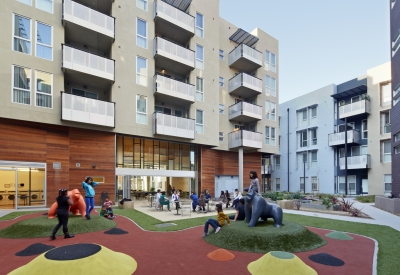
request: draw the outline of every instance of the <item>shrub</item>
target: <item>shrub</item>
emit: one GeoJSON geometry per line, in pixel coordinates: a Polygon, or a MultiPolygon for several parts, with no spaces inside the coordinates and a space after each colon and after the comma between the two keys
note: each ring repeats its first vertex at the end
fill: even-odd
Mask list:
{"type": "Polygon", "coordinates": [[[351,207],[349,211],[349,215],[351,215],[353,217],[360,217],[362,216],[362,212],[360,211],[363,209],[359,209],[355,207],[351,207]]]}
{"type": "Polygon", "coordinates": [[[346,202],[346,200],[342,198],[341,207],[342,207],[342,211],[349,212],[350,212],[351,209],[353,204],[354,204],[354,202],[350,202],[347,200],[346,202]]]}
{"type": "Polygon", "coordinates": [[[294,201],[294,208],[298,210],[300,210],[301,206],[301,201],[302,200],[298,199],[294,201]]]}
{"type": "Polygon", "coordinates": [[[363,203],[374,203],[375,201],[375,195],[371,195],[367,196],[358,196],[357,195],[356,200],[363,203]]]}
{"type": "Polygon", "coordinates": [[[327,209],[331,207],[333,204],[330,198],[328,197],[324,197],[322,200],[322,204],[326,206],[327,209]]]}

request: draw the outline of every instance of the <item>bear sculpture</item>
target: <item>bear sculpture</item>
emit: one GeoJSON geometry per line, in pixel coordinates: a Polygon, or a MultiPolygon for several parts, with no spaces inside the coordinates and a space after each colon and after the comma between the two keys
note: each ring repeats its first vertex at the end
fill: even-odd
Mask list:
{"type": "MultiPolygon", "coordinates": [[[[71,212],[75,215],[80,215],[85,218],[86,212],[86,204],[83,197],[78,189],[74,189],[70,191],[68,191],[68,195],[71,199],[73,201],[73,205],[70,207],[69,212],[71,212]]],[[[58,205],[57,201],[51,207],[48,212],[48,218],[50,219],[55,218],[58,205]]]]}
{"type": "Polygon", "coordinates": [[[260,217],[263,221],[267,221],[268,218],[273,218],[274,222],[274,226],[278,228],[282,226],[283,214],[282,208],[275,204],[271,204],[267,203],[263,197],[258,195],[256,192],[250,189],[247,193],[245,197],[245,213],[246,217],[245,218],[247,223],[249,223],[248,227],[254,227],[260,217]]]}

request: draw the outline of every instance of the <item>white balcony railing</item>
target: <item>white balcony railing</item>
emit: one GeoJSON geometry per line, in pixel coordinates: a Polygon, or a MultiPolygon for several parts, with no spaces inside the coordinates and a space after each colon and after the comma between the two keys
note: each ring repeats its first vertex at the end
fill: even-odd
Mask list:
{"type": "Polygon", "coordinates": [[[154,9],[155,14],[154,15],[174,24],[174,25],[178,26],[183,29],[187,30],[189,32],[194,33],[194,17],[160,0],[156,0],[154,3],[155,6],[154,9]]]}
{"type": "MultiPolygon", "coordinates": [[[[345,132],[338,132],[340,133],[335,133],[329,134],[329,138],[328,145],[331,146],[340,145],[345,144],[345,132]]],[[[348,130],[347,133],[347,143],[359,143],[360,141],[360,132],[356,130],[348,130]]]]}
{"type": "Polygon", "coordinates": [[[84,27],[113,38],[115,37],[115,19],[112,17],[89,8],[76,2],[69,0],[63,0],[63,19],[84,27]]]}
{"type": "Polygon", "coordinates": [[[192,102],[194,102],[195,90],[195,86],[168,78],[161,75],[155,75],[154,78],[155,85],[154,86],[154,92],[155,92],[168,95],[174,97],[186,100],[192,102]]]}
{"type": "Polygon", "coordinates": [[[62,66],[65,68],[77,71],[107,79],[114,81],[114,60],[109,59],[77,49],[64,45],[63,46],[63,62],[62,66]]]}
{"type": "Polygon", "coordinates": [[[194,51],[187,49],[169,41],[159,37],[154,38],[154,55],[158,54],[159,55],[166,57],[170,59],[184,64],[190,67],[194,67],[194,51]]]}
{"type": "Polygon", "coordinates": [[[352,116],[366,113],[370,114],[371,112],[371,108],[370,101],[365,99],[357,102],[356,102],[342,106],[339,107],[339,119],[352,116]]]}
{"type": "Polygon", "coordinates": [[[391,124],[387,124],[383,126],[383,132],[384,134],[391,133],[391,124]]]}
{"type": "MultiPolygon", "coordinates": [[[[357,156],[347,157],[347,168],[350,169],[361,169],[370,168],[371,166],[371,160],[370,155],[366,154],[366,155],[357,156]]],[[[345,159],[344,157],[339,159],[339,165],[341,170],[344,170],[345,168],[345,159]]]]}
{"type": "Polygon", "coordinates": [[[115,127],[115,104],[111,102],[102,101],[94,99],[73,95],[72,94],[62,93],[62,120],[65,120],[78,122],[112,127],[115,127]]]}
{"type": "Polygon", "coordinates": [[[229,59],[228,61],[230,66],[234,63],[239,59],[243,57],[244,58],[260,66],[261,68],[262,64],[263,57],[262,53],[244,44],[241,44],[229,53],[229,59]]]}
{"type": "Polygon", "coordinates": [[[244,130],[237,130],[239,131],[235,131],[228,134],[228,145],[229,149],[240,147],[246,147],[260,149],[262,148],[262,134],[257,132],[253,132],[244,130]]]}
{"type": "Polygon", "coordinates": [[[234,77],[229,80],[228,88],[230,93],[241,87],[244,87],[255,91],[259,93],[262,93],[263,81],[260,79],[252,76],[245,73],[240,73],[234,77]]]}
{"type": "Polygon", "coordinates": [[[234,105],[230,106],[228,111],[229,119],[230,120],[242,115],[245,116],[260,120],[262,119],[262,107],[258,105],[256,105],[241,101],[234,105]]]}
{"type": "Polygon", "coordinates": [[[165,135],[184,138],[191,139],[195,139],[195,121],[192,119],[184,118],[165,114],[159,113],[153,113],[153,134],[165,135]]]}

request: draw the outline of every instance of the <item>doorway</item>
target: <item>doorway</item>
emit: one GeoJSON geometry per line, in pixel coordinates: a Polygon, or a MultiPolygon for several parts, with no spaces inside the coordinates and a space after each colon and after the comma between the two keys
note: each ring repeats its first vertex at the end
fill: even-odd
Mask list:
{"type": "Polygon", "coordinates": [[[368,194],[368,179],[362,179],[362,192],[360,193],[367,194],[368,194]]]}

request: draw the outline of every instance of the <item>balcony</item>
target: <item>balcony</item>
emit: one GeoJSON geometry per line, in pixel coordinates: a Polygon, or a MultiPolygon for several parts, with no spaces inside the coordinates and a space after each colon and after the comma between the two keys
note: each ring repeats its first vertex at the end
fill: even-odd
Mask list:
{"type": "Polygon", "coordinates": [[[234,68],[240,71],[248,72],[252,72],[262,66],[263,57],[262,53],[244,44],[240,44],[233,50],[229,54],[229,67],[234,68]]]}
{"type": "Polygon", "coordinates": [[[245,73],[240,73],[229,80],[228,89],[229,94],[234,96],[238,96],[244,98],[248,98],[256,96],[262,93],[262,89],[263,83],[261,79],[251,76],[245,73]]]}
{"type": "Polygon", "coordinates": [[[154,75],[154,95],[162,102],[170,103],[179,105],[190,104],[194,103],[195,99],[195,86],[190,84],[185,83],[168,78],[161,75],[154,75]]]}
{"type": "Polygon", "coordinates": [[[194,56],[195,56],[194,51],[185,48],[162,38],[156,37],[154,40],[154,55],[156,67],[172,71],[179,75],[186,75],[193,70],[195,65],[194,56]]]}
{"type": "Polygon", "coordinates": [[[262,165],[261,168],[261,173],[259,174],[271,174],[273,171],[273,166],[271,165],[262,165]]]}
{"type": "MultiPolygon", "coordinates": [[[[366,169],[371,168],[371,159],[370,155],[366,154],[366,155],[357,156],[347,157],[347,165],[348,169],[366,169]]],[[[339,161],[340,170],[345,170],[345,158],[340,158],[339,161]]]]}
{"type": "Polygon", "coordinates": [[[239,131],[235,131],[228,134],[228,148],[231,149],[239,149],[237,148],[242,147],[246,150],[247,149],[261,149],[262,147],[262,134],[257,132],[253,132],[244,130],[237,130],[239,131]]]}
{"type": "Polygon", "coordinates": [[[186,13],[163,1],[159,0],[154,0],[154,11],[155,31],[157,35],[164,36],[168,38],[183,44],[186,44],[194,34],[195,29],[194,25],[195,19],[194,17],[186,13]]]}
{"type": "MultiPolygon", "coordinates": [[[[343,145],[345,144],[345,132],[341,132],[337,133],[333,133],[328,135],[329,139],[328,140],[328,146],[332,146],[343,145]]],[[[355,143],[359,144],[360,142],[360,132],[356,130],[348,130],[347,133],[347,143],[350,144],[355,143]]]]}
{"type": "Polygon", "coordinates": [[[85,123],[104,126],[109,127],[115,127],[115,103],[98,100],[74,95],[66,93],[62,93],[61,99],[62,111],[61,119],[64,120],[85,123]]]}
{"type": "Polygon", "coordinates": [[[101,52],[109,52],[111,46],[115,39],[115,18],[73,1],[69,0],[63,0],[63,14],[62,21],[65,28],[65,34],[66,40],[70,41],[79,42],[79,44],[95,48],[101,52]]]}
{"type": "Polygon", "coordinates": [[[232,120],[240,122],[247,123],[254,121],[257,121],[262,119],[262,107],[258,105],[256,105],[241,101],[241,102],[235,104],[229,107],[228,114],[229,112],[229,120],[232,120]]]}
{"type": "Polygon", "coordinates": [[[387,134],[391,133],[391,124],[387,124],[383,126],[383,134],[387,134]]]}
{"type": "Polygon", "coordinates": [[[115,72],[114,70],[115,60],[109,59],[87,52],[74,48],[62,44],[62,69],[69,70],[79,72],[94,76],[114,82],[114,76],[115,72]]]}
{"type": "Polygon", "coordinates": [[[174,116],[160,113],[153,113],[153,135],[164,135],[183,138],[190,139],[195,139],[195,120],[191,119],[174,116]]]}
{"type": "Polygon", "coordinates": [[[369,100],[364,99],[357,102],[356,102],[342,106],[339,106],[339,119],[341,119],[354,116],[366,114],[370,114],[371,112],[371,105],[369,100]]]}

